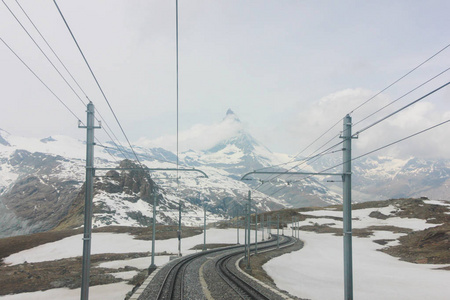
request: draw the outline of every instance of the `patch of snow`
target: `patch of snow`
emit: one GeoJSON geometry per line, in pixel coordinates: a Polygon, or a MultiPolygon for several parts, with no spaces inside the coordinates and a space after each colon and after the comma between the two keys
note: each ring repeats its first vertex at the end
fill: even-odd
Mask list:
{"type": "Polygon", "coordinates": [[[446,200],[423,200],[423,202],[427,204],[434,205],[449,206],[450,208],[450,201],[446,200]]]}
{"type": "MultiPolygon", "coordinates": [[[[109,268],[116,269],[123,268],[127,266],[134,267],[140,269],[145,269],[149,267],[151,263],[151,258],[150,256],[148,257],[142,257],[133,259],[125,260],[117,260],[113,261],[103,262],[98,265],[98,267],[103,268],[109,268]]],[[[158,265],[163,265],[169,261],[170,257],[169,255],[155,255],[155,264],[158,265]]]]}
{"type": "MultiPolygon", "coordinates": [[[[81,289],[58,288],[44,291],[33,292],[27,293],[23,293],[11,295],[0,296],[0,300],[46,300],[50,299],[67,300],[79,299],[81,294],[81,289]]],[[[124,282],[110,284],[104,285],[91,286],[89,289],[89,295],[90,299],[100,299],[119,300],[123,300],[128,292],[134,287],[124,282]]]]}
{"type": "MultiPolygon", "coordinates": [[[[83,235],[79,234],[54,242],[45,244],[10,255],[4,259],[5,264],[14,265],[24,263],[49,261],[72,257],[82,256],[82,239],[83,235]]],[[[91,254],[114,253],[147,252],[151,250],[151,241],[138,240],[127,234],[105,233],[92,233],[91,254]]],[[[206,235],[207,243],[226,243],[235,244],[237,237],[236,230],[232,229],[208,229],[206,235]]],[[[171,252],[178,248],[178,238],[163,240],[157,240],[155,244],[155,253],[166,251],[171,252]]],[[[203,244],[203,234],[198,235],[182,239],[182,244],[183,254],[195,253],[197,250],[187,250],[199,244],[203,244]]],[[[245,231],[240,229],[240,240],[244,240],[245,231]]],[[[254,240],[254,230],[250,238],[254,240]]]]}
{"type": "MultiPolygon", "coordinates": [[[[447,299],[450,294],[449,275],[448,271],[438,270],[432,270],[445,265],[424,265],[408,263],[378,251],[379,245],[366,238],[353,238],[353,260],[354,298],[367,300],[376,299],[443,299],[447,299]]],[[[319,234],[308,232],[301,232],[300,238],[305,242],[303,249],[273,259],[266,263],[263,267],[274,280],[277,286],[299,297],[311,299],[340,299],[344,298],[343,283],[343,256],[342,237],[338,237],[331,234],[319,234]]],[[[376,239],[382,237],[386,233],[377,233],[376,239]]]]}
{"type": "Polygon", "coordinates": [[[138,274],[138,271],[132,270],[134,271],[126,271],[122,272],[110,273],[112,275],[116,278],[118,278],[126,280],[132,279],[134,276],[138,274]]]}

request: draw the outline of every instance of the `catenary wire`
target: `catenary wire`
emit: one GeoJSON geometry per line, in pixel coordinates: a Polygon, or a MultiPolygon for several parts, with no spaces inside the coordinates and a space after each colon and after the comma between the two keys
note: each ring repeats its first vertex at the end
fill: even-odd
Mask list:
{"type": "MultiPolygon", "coordinates": [[[[414,101],[411,102],[399,109],[386,116],[366,127],[352,135],[352,137],[358,136],[359,134],[368,129],[396,114],[416,103],[422,100],[443,88],[450,84],[450,82],[447,82],[447,83],[419,98],[414,101]]],[[[406,138],[390,144],[384,147],[382,147],[371,152],[358,157],[359,158],[384,148],[411,137],[441,125],[445,124],[448,121],[446,121],[428,129],[420,132],[416,134],[410,136],[406,138]]],[[[324,172],[335,168],[343,164],[343,163],[319,172],[319,173],[323,173],[324,172]]],[[[270,180],[272,180],[282,175],[283,174],[281,174],[272,179],[270,180]]],[[[272,196],[279,191],[278,189],[275,193],[271,194],[271,196],[272,196]]],[[[304,179],[312,177],[308,176],[304,179]]]]}
{"type": "Polygon", "coordinates": [[[45,82],[37,75],[13,49],[0,37],[0,39],[4,44],[20,61],[41,83],[45,86],[50,93],[54,95],[57,100],[80,122],[83,123],[77,115],[61,100],[45,82]]]}
{"type": "Polygon", "coordinates": [[[360,120],[354,124],[352,125],[355,126],[384,109],[390,106],[401,99],[418,89],[426,84],[440,76],[446,72],[450,70],[450,68],[448,68],[443,71],[424,82],[413,89],[404,94],[398,98],[385,105],[379,109],[360,120]]]}
{"type": "MultiPolygon", "coordinates": [[[[450,44],[447,45],[431,56],[424,61],[396,80],[383,89],[378,92],[374,95],[352,110],[349,114],[351,114],[372,100],[379,95],[393,86],[412,73],[418,69],[426,63],[438,55],[449,47],[450,47],[450,44]]],[[[260,170],[271,168],[288,164],[291,162],[308,148],[320,139],[327,133],[340,123],[343,119],[342,117],[321,135],[310,144],[298,153],[291,159],[286,163],[280,164],[259,169],[260,170]]]]}
{"type": "Polygon", "coordinates": [[[351,114],[372,100],[377,96],[391,87],[412,73],[426,63],[438,55],[449,47],[450,47],[450,44],[447,44],[447,45],[427,59],[418,65],[408,72],[379,92],[355,108],[350,112],[347,114],[351,114]]]}
{"type": "MultiPolygon", "coordinates": [[[[0,39],[4,44],[17,58],[41,83],[65,108],[69,111],[71,115],[73,115],[80,124],[85,125],[83,121],[64,103],[61,98],[57,96],[55,92],[40,78],[13,49],[0,37],[0,39]]],[[[111,155],[113,159],[117,161],[112,154],[108,151],[107,151],[109,155],[111,155]]],[[[101,145],[101,142],[96,138],[97,142],[101,145]]]]}
{"type": "Polygon", "coordinates": [[[10,8],[5,2],[6,1],[2,0],[3,4],[5,5],[7,9],[14,18],[19,24],[40,51],[55,70],[74,93],[83,105],[86,106],[86,104],[77,93],[70,84],[61,73],[55,65],[45,53],[43,50],[36,41],[31,35],[21,22],[10,8]]]}
{"type": "MultiPolygon", "coordinates": [[[[353,158],[350,161],[353,161],[361,158],[368,155],[396,144],[416,136],[443,125],[450,122],[450,119],[447,120],[439,123],[422,130],[410,135],[380,147],[353,158]]],[[[344,164],[349,161],[344,162],[340,163],[331,167],[324,169],[317,173],[324,173],[331,170],[343,165],[344,164]]],[[[310,178],[315,175],[309,175],[305,177],[297,181],[302,181],[310,178]]],[[[270,196],[272,196],[277,193],[285,187],[283,187],[271,194],[270,196]]]]}
{"type": "Polygon", "coordinates": [[[443,85],[430,92],[423,96],[413,101],[402,107],[382,118],[367,126],[353,134],[353,136],[356,136],[365,131],[382,122],[398,113],[424,99],[438,91],[447,86],[450,84],[450,82],[448,82],[443,85]]]}
{"type": "Polygon", "coordinates": [[[111,105],[99,83],[96,77],[85,56],[74,35],[63,14],[55,0],[53,0],[54,3],[69,32],[79,51],[92,76],[93,76],[95,82],[112,113],[118,125],[128,144],[133,153],[134,156],[141,167],[144,168],[138,157],[127,136],[120,122],[111,105]]]}
{"type": "Polygon", "coordinates": [[[177,143],[176,147],[177,153],[177,186],[179,183],[178,178],[179,156],[179,56],[178,35],[178,0],[176,0],[176,119],[177,125],[176,123],[177,129],[176,127],[177,133],[177,143]]]}
{"type": "MultiPolygon", "coordinates": [[[[58,54],[54,50],[52,46],[51,46],[25,10],[20,4],[18,0],[14,0],[17,4],[29,21],[38,33],[47,46],[51,51],[77,86],[89,101],[89,98],[84,90],[77,81],[60,58],[58,54]]],[[[66,83],[71,89],[80,101],[86,106],[86,104],[67,81],[62,74],[58,71],[56,67],[45,54],[42,49],[32,37],[15,15],[3,0],[2,0],[5,5],[16,20],[22,27],[35,44],[41,51],[47,59],[52,65],[66,83]]],[[[127,158],[126,154],[120,149],[124,149],[123,145],[122,145],[112,129],[110,127],[97,108],[94,108],[99,115],[103,122],[117,141],[120,144],[121,148],[117,145],[115,141],[104,127],[102,128],[108,136],[125,158],[127,158]]],[[[98,122],[100,120],[96,117],[95,117],[98,122]]]]}

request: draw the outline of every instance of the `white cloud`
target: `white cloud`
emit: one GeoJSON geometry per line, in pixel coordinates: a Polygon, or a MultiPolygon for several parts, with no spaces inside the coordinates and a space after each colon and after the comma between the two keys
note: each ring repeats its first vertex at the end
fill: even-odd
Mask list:
{"type": "MultiPolygon", "coordinates": [[[[226,139],[230,138],[238,133],[244,127],[242,123],[232,117],[227,117],[221,122],[209,125],[203,124],[197,124],[191,127],[190,129],[179,132],[179,145],[180,151],[185,151],[190,149],[195,150],[205,150],[211,148],[219,142],[226,139]]],[[[176,151],[176,135],[165,135],[152,140],[142,137],[138,140],[136,144],[148,147],[161,147],[172,151],[176,151]]]]}
{"type": "MultiPolygon", "coordinates": [[[[295,121],[291,121],[291,135],[302,136],[303,144],[306,145],[313,141],[337,122],[334,128],[302,155],[308,155],[313,151],[335,136],[334,140],[327,145],[331,146],[339,141],[338,135],[342,129],[342,122],[338,120],[376,93],[362,89],[345,89],[331,94],[303,109],[298,115],[295,121]]],[[[386,120],[361,133],[359,137],[353,142],[354,155],[360,155],[425,129],[448,119],[450,115],[450,106],[436,105],[434,101],[440,101],[432,98],[428,101],[423,100],[386,120]]],[[[381,153],[398,157],[412,156],[427,157],[449,157],[450,149],[449,143],[444,142],[450,140],[449,122],[447,124],[385,149],[381,153]]],[[[381,94],[368,103],[352,113],[353,133],[366,127],[409,102],[397,103],[361,122],[365,117],[392,101],[388,95],[381,94]]],[[[449,98],[445,93],[437,97],[449,98]]]]}

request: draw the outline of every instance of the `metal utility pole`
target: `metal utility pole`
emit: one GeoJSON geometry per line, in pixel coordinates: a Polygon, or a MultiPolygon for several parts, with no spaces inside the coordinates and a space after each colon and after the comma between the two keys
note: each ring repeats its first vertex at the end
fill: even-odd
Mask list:
{"type": "Polygon", "coordinates": [[[148,271],[149,274],[154,270],[156,269],[156,266],[154,262],[155,256],[155,246],[156,226],[156,213],[157,197],[156,188],[154,185],[153,190],[153,210],[152,229],[152,249],[151,264],[148,271]]]}
{"type": "Polygon", "coordinates": [[[271,239],[271,216],[268,216],[268,233],[271,239]]]}
{"type": "Polygon", "coordinates": [[[240,222],[239,217],[236,209],[236,223],[237,227],[236,225],[237,229],[237,244],[241,244],[239,242],[239,230],[240,222]]]}
{"type": "Polygon", "coordinates": [[[294,218],[292,215],[291,233],[292,237],[294,237],[294,218]]]}
{"type": "Polygon", "coordinates": [[[182,210],[181,203],[181,199],[179,202],[179,221],[177,234],[178,236],[178,256],[180,257],[182,256],[181,251],[181,214],[182,210]]]}
{"type": "Polygon", "coordinates": [[[277,249],[279,249],[279,214],[277,214],[277,249]]]}
{"type": "Polygon", "coordinates": [[[264,216],[262,213],[261,218],[261,225],[262,237],[262,241],[264,241],[264,216]]]}
{"type": "Polygon", "coordinates": [[[245,206],[244,213],[244,218],[243,222],[244,222],[243,226],[244,232],[244,242],[245,248],[244,246],[245,252],[245,257],[246,263],[248,263],[247,254],[247,246],[248,248],[247,241],[247,212],[248,208],[246,204],[245,206]]]}
{"type": "Polygon", "coordinates": [[[81,295],[81,300],[88,300],[89,296],[89,287],[90,265],[91,240],[92,228],[92,213],[93,191],[94,163],[94,129],[101,127],[94,126],[94,115],[95,109],[93,103],[89,102],[87,106],[87,126],[77,126],[80,128],[84,128],[87,130],[86,145],[86,171],[85,194],[84,217],[83,253],[82,268],[81,295]]]}
{"type": "Polygon", "coordinates": [[[284,236],[284,217],[282,217],[281,225],[282,231],[282,236],[284,236]]]}
{"type": "Polygon", "coordinates": [[[351,213],[351,150],[352,128],[352,120],[349,114],[345,116],[343,123],[343,132],[341,138],[344,139],[343,145],[344,149],[343,156],[343,173],[342,177],[343,181],[343,222],[344,256],[344,292],[345,300],[353,300],[353,289],[352,266],[352,236],[351,213]]]}
{"type": "Polygon", "coordinates": [[[247,229],[248,233],[247,236],[248,240],[247,245],[248,243],[247,252],[247,270],[251,270],[250,263],[250,224],[251,214],[250,216],[251,208],[251,192],[249,189],[248,194],[248,210],[247,229]]]}
{"type": "Polygon", "coordinates": [[[257,253],[257,241],[258,225],[258,220],[257,211],[257,207],[255,207],[255,256],[257,253]]]}
{"type": "Polygon", "coordinates": [[[204,216],[204,236],[203,251],[207,250],[206,249],[206,212],[205,197],[203,202],[204,216]]]}

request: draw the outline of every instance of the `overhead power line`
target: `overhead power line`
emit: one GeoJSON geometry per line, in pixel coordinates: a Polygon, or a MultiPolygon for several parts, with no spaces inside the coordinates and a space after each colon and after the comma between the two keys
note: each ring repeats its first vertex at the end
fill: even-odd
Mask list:
{"type": "Polygon", "coordinates": [[[20,61],[47,89],[72,115],[80,122],[82,122],[78,116],[62,101],[46,83],[37,75],[13,49],[0,37],[0,39],[4,44],[20,61]]]}
{"type": "MultiPolygon", "coordinates": [[[[48,42],[41,32],[27,13],[17,0],[15,1],[19,7],[45,43],[74,82],[88,100],[89,98],[84,90],[77,81],[60,58],[53,48],[48,42]]],[[[86,104],[76,92],[46,54],[44,52],[42,48],[38,45],[36,41],[29,32],[20,21],[17,17],[3,0],[2,1],[9,11],[27,34],[28,36],[46,58],[47,60],[53,67],[73,92],[78,99],[86,106],[86,104]]],[[[118,142],[122,148],[124,148],[107,122],[100,113],[97,108],[96,111],[99,115],[103,122],[118,142]]],[[[125,158],[127,158],[126,154],[118,147],[114,140],[106,129],[107,128],[101,127],[125,158]]],[[[96,116],[96,120],[99,121],[99,120],[96,116]]]]}
{"type": "Polygon", "coordinates": [[[35,45],[40,51],[55,70],[67,85],[73,92],[83,105],[86,106],[86,104],[77,93],[66,79],[61,73],[55,65],[46,54],[29,32],[24,26],[14,13],[10,8],[5,2],[6,1],[2,0],[3,3],[6,7],[10,13],[18,23],[32,41],[35,45]]]}
{"type": "Polygon", "coordinates": [[[406,77],[435,57],[445,50],[449,47],[450,47],[450,44],[447,44],[447,45],[437,52],[415,67],[404,75],[399,78],[385,88],[380,91],[370,98],[365,101],[361,104],[359,105],[350,112],[348,114],[350,115],[357,110],[366,104],[385,91],[406,77]]]}
{"type": "Polygon", "coordinates": [[[127,136],[120,122],[109,101],[99,83],[83,52],[76,39],[62,12],[56,2],[56,0],[53,0],[54,3],[69,32],[79,51],[95,82],[112,113],[118,125],[128,144],[134,155],[134,156],[141,167],[144,168],[138,157],[127,136]]]}
{"type": "MultiPolygon", "coordinates": [[[[359,159],[363,157],[391,146],[399,143],[416,136],[436,128],[446,124],[450,122],[450,119],[447,120],[432,126],[400,139],[385,145],[377,148],[368,152],[353,158],[349,161],[352,161],[359,159]]],[[[348,161],[346,161],[325,169],[321,170],[318,174],[323,173],[325,173],[342,165],[348,161]]],[[[315,175],[309,175],[302,178],[301,179],[294,181],[296,182],[300,182],[310,178],[314,176],[315,175]]],[[[274,195],[286,187],[284,186],[279,189],[269,195],[269,196],[273,196],[274,195]]]]}
{"type": "MultiPolygon", "coordinates": [[[[177,129],[177,146],[176,144],[177,150],[177,168],[178,170],[179,160],[179,68],[178,39],[178,0],[176,0],[176,116],[177,120],[176,121],[177,125],[176,131],[177,129]]],[[[178,171],[177,174],[177,184],[179,184],[178,177],[178,171]]]]}
{"type": "Polygon", "coordinates": [[[390,106],[401,99],[410,94],[421,87],[440,76],[450,70],[450,68],[448,68],[433,77],[424,82],[418,86],[404,94],[398,98],[385,105],[379,109],[360,120],[353,125],[354,126],[355,126],[360,123],[379,112],[386,108],[390,106]]]}
{"type": "MultiPolygon", "coordinates": [[[[447,45],[422,62],[418,65],[396,80],[366,100],[361,104],[354,108],[349,114],[351,114],[366,104],[371,101],[379,95],[387,90],[415,71],[432,59],[441,53],[445,50],[450,47],[450,44],[447,45]]],[[[298,153],[286,163],[270,166],[260,169],[260,170],[289,164],[293,161],[302,153],[307,149],[314,144],[329,132],[341,122],[344,118],[341,118],[311,143],[298,153]]],[[[442,74],[436,75],[438,76],[442,74]]],[[[447,70],[443,71],[446,72],[447,70]]]]}
{"type": "Polygon", "coordinates": [[[450,84],[450,82],[447,82],[447,83],[434,90],[419,98],[414,101],[413,101],[399,109],[395,111],[380,119],[375,122],[356,132],[353,136],[356,136],[365,131],[382,122],[396,114],[413,105],[438,91],[447,86],[450,84]]]}
{"type": "MultiPolygon", "coordinates": [[[[69,108],[59,96],[57,96],[55,92],[38,76],[12,48],[1,38],[0,39],[4,44],[16,57],[41,83],[69,112],[69,113],[75,117],[75,118],[80,124],[85,125],[83,121],[81,121],[79,117],[69,108]]],[[[117,161],[111,153],[107,150],[106,150],[109,155],[117,162],[117,161]]],[[[103,146],[101,142],[96,138],[96,140],[99,145],[103,146]]]]}
{"type": "Polygon", "coordinates": [[[381,147],[375,149],[364,154],[358,156],[352,159],[352,161],[363,157],[371,154],[378,151],[386,148],[395,144],[399,143],[408,139],[416,136],[443,125],[449,122],[450,122],[450,119],[447,120],[432,126],[420,131],[410,135],[404,138],[400,139],[388,144],[381,147]]]}

